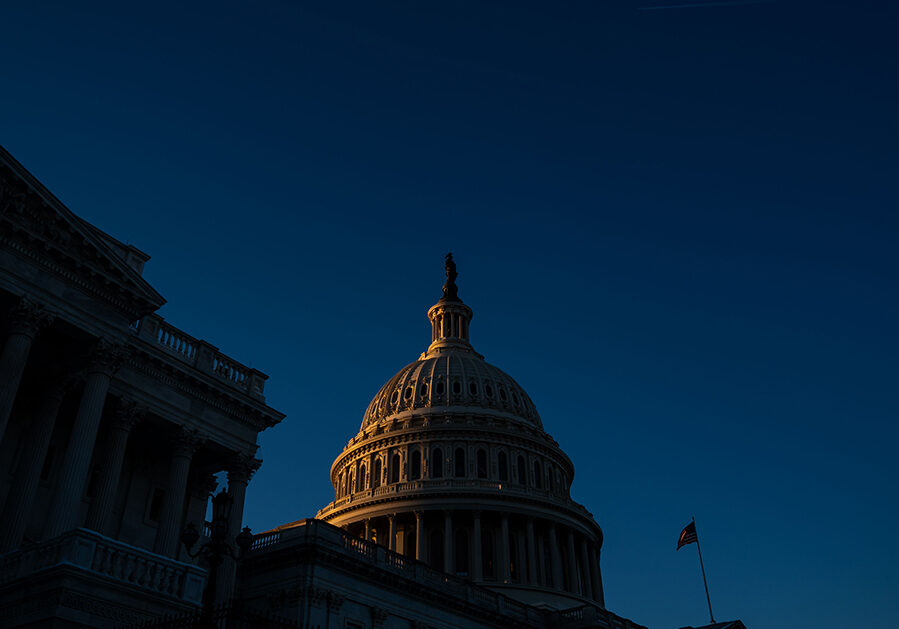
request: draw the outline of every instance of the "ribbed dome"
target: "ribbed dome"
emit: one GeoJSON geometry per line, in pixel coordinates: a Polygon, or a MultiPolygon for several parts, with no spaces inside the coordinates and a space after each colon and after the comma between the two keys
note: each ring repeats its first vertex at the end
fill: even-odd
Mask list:
{"type": "Polygon", "coordinates": [[[425,409],[441,413],[451,409],[453,413],[488,411],[492,414],[519,420],[542,430],[542,423],[535,406],[520,385],[500,369],[487,363],[476,352],[451,351],[435,355],[425,355],[419,360],[406,366],[385,384],[371,402],[364,416],[362,429],[403,412],[425,409]]]}

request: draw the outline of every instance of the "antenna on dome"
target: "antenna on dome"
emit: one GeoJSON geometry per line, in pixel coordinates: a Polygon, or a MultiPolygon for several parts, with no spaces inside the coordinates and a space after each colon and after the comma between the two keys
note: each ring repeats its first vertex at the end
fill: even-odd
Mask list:
{"type": "Polygon", "coordinates": [[[458,297],[458,287],[456,286],[455,281],[458,276],[456,269],[456,265],[454,261],[452,252],[446,254],[445,259],[445,269],[447,280],[443,287],[443,299],[450,301],[460,301],[458,297]]]}

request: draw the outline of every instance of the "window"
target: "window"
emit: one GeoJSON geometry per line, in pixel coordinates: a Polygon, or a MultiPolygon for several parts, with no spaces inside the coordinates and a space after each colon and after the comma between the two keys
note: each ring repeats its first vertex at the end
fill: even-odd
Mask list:
{"type": "Polygon", "coordinates": [[[400,478],[400,456],[398,453],[394,453],[391,457],[389,481],[391,483],[395,483],[399,482],[400,478]]]}
{"type": "Polygon", "coordinates": [[[365,490],[365,483],[366,467],[363,463],[359,468],[359,472],[356,481],[356,490],[357,492],[365,490]]]}
{"type": "Polygon", "coordinates": [[[493,533],[490,529],[483,528],[481,534],[482,558],[482,573],[484,578],[495,578],[495,573],[493,537],[493,533]]]}
{"type": "Polygon", "coordinates": [[[432,453],[431,470],[431,478],[442,478],[444,467],[443,453],[441,448],[435,448],[432,453]]]}
{"type": "Polygon", "coordinates": [[[390,402],[392,404],[396,404],[398,397],[398,391],[394,390],[392,394],[391,393],[390,402]]]}
{"type": "Polygon", "coordinates": [[[381,480],[382,464],[380,458],[376,458],[373,465],[373,470],[372,487],[376,488],[380,487],[382,478],[381,480]]]}
{"type": "Polygon", "coordinates": [[[478,391],[477,384],[474,382],[470,382],[469,385],[469,391],[470,395],[475,396],[477,395],[478,391]]]}
{"type": "Polygon", "coordinates": [[[461,394],[462,386],[461,388],[461,383],[458,381],[454,381],[453,384],[453,393],[456,394],[461,394]]]}
{"type": "Polygon", "coordinates": [[[412,394],[413,390],[411,386],[407,386],[404,392],[404,398],[408,400],[412,397],[412,394]]]}
{"type": "Polygon", "coordinates": [[[541,467],[540,462],[535,460],[534,463],[534,471],[535,481],[534,483],[535,487],[539,489],[542,488],[542,478],[541,467]]]}
{"type": "Polygon", "coordinates": [[[517,467],[518,483],[522,485],[526,485],[527,481],[526,477],[527,475],[525,462],[523,456],[519,455],[517,459],[517,467]]]}
{"type": "Polygon", "coordinates": [[[508,459],[505,451],[499,451],[497,455],[498,467],[499,481],[508,481],[508,459]]]}
{"type": "Polygon", "coordinates": [[[493,396],[493,390],[492,385],[489,384],[485,385],[485,393],[488,398],[492,398],[493,396]]]}
{"type": "Polygon", "coordinates": [[[159,522],[161,515],[162,507],[165,494],[164,490],[160,488],[154,488],[149,505],[147,519],[153,522],[159,522]]]}
{"type": "Polygon", "coordinates": [[[437,570],[444,570],[444,536],[442,530],[436,530],[431,533],[430,538],[429,552],[428,557],[430,566],[437,570]]]}
{"type": "Polygon", "coordinates": [[[421,452],[418,450],[414,450],[411,455],[411,459],[410,480],[417,480],[421,478],[421,452]]]}
{"type": "Polygon", "coordinates": [[[487,454],[484,449],[479,449],[477,452],[477,474],[478,478],[482,478],[486,479],[488,476],[488,469],[487,454]]]}
{"type": "Polygon", "coordinates": [[[427,383],[421,383],[419,387],[419,395],[423,397],[428,395],[428,387],[427,383]]]}
{"type": "Polygon", "coordinates": [[[469,572],[469,560],[468,533],[464,530],[457,530],[455,533],[455,570],[457,575],[467,576],[469,572]]]}
{"type": "Polygon", "coordinates": [[[439,381],[434,385],[435,387],[435,393],[438,395],[443,395],[445,387],[444,383],[443,381],[439,381]]]}
{"type": "Polygon", "coordinates": [[[465,452],[463,448],[458,448],[455,450],[454,463],[454,473],[455,477],[463,477],[466,475],[465,464],[465,452]]]}
{"type": "Polygon", "coordinates": [[[504,388],[500,388],[499,391],[500,397],[503,402],[507,402],[507,396],[506,392],[504,388]]]}

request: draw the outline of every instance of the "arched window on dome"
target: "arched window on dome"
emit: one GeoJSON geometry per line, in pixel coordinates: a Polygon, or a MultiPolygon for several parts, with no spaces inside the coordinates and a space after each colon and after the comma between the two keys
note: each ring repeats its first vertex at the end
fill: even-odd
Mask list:
{"type": "Polygon", "coordinates": [[[417,480],[421,478],[421,453],[419,450],[415,450],[411,453],[410,470],[410,480],[417,480]]]}
{"type": "Polygon", "coordinates": [[[518,483],[521,485],[527,485],[527,473],[525,461],[523,456],[519,455],[517,458],[517,469],[518,483]]]}
{"type": "Polygon", "coordinates": [[[356,491],[359,492],[363,491],[365,488],[365,483],[366,467],[364,463],[360,465],[358,474],[356,480],[356,491]]]}
{"type": "Polygon", "coordinates": [[[393,453],[390,459],[389,483],[395,483],[399,482],[400,478],[400,455],[397,453],[393,453]]]}
{"type": "Polygon", "coordinates": [[[461,447],[456,449],[454,455],[454,477],[466,477],[465,450],[461,447]]]}
{"type": "Polygon", "coordinates": [[[551,465],[548,469],[548,488],[550,492],[555,492],[555,481],[554,477],[555,475],[555,471],[551,465]]]}
{"type": "Polygon", "coordinates": [[[477,474],[478,478],[484,479],[488,478],[488,468],[487,453],[483,448],[479,448],[477,452],[477,474]]]}
{"type": "Polygon", "coordinates": [[[536,459],[534,462],[534,486],[538,489],[542,489],[542,470],[540,462],[536,459]]]}
{"type": "Polygon", "coordinates": [[[382,478],[381,476],[382,470],[382,464],[380,458],[376,458],[373,465],[372,476],[372,488],[376,488],[380,487],[382,478]]]}
{"type": "Polygon", "coordinates": [[[509,472],[508,467],[508,458],[506,452],[501,449],[497,454],[498,469],[499,481],[507,481],[509,472]]]}
{"type": "Polygon", "coordinates": [[[437,447],[432,452],[432,456],[430,470],[430,474],[431,478],[442,478],[444,470],[444,456],[441,448],[437,447]]]}

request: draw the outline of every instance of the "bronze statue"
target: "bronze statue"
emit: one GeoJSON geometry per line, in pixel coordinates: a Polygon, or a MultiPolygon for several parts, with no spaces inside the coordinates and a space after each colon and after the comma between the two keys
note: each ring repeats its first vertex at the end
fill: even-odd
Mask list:
{"type": "Polygon", "coordinates": [[[458,294],[457,295],[458,289],[455,283],[455,281],[458,275],[456,271],[456,266],[451,252],[445,255],[445,268],[447,280],[443,287],[443,299],[454,301],[459,301],[458,294]]]}

